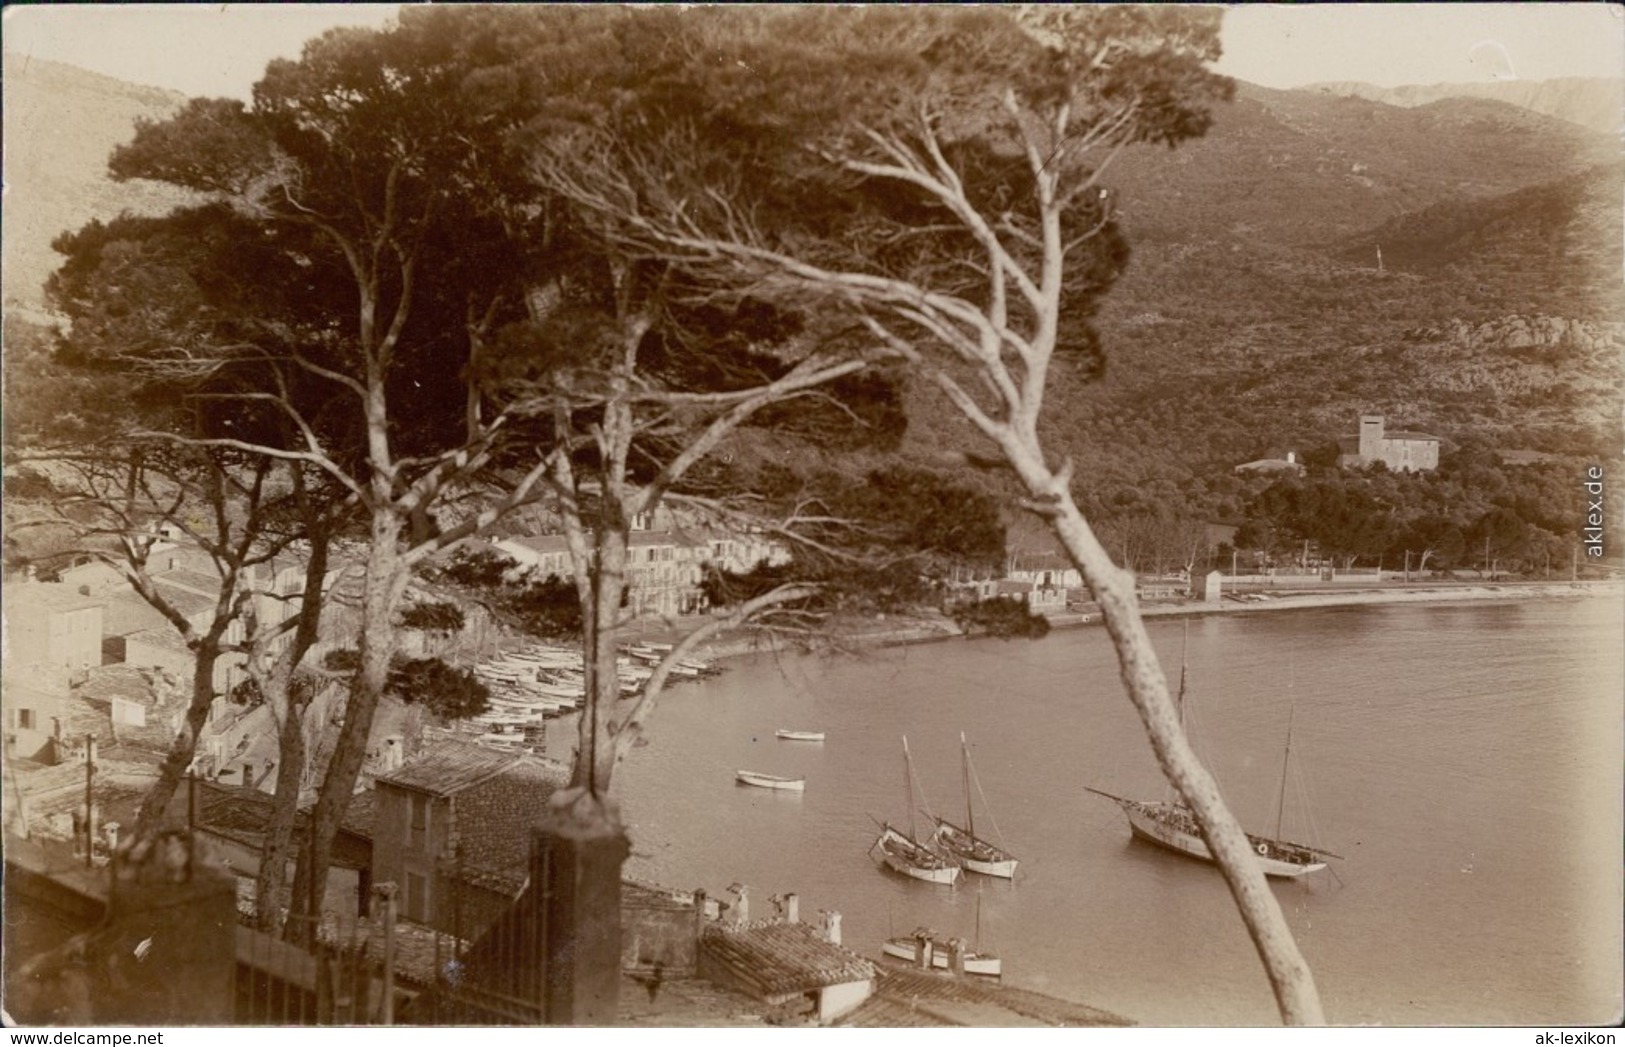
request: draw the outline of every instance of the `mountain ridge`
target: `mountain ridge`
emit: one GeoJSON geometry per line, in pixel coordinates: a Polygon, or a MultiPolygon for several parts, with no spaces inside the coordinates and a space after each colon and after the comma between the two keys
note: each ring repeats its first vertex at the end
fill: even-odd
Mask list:
{"type": "Polygon", "coordinates": [[[1305,85],[1301,90],[1358,97],[1400,107],[1414,107],[1449,97],[1471,96],[1502,101],[1572,122],[1599,132],[1618,135],[1625,125],[1625,78],[1579,77],[1562,77],[1542,80],[1501,80],[1478,83],[1443,83],[1386,87],[1358,81],[1328,81],[1305,85]]]}

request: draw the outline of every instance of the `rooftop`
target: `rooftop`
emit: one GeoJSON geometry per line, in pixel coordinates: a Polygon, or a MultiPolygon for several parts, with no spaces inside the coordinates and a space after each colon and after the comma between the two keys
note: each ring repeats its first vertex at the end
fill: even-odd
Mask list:
{"type": "Polygon", "coordinates": [[[739,982],[766,997],[802,992],[823,987],[865,980],[875,977],[874,965],[841,946],[826,941],[818,929],[806,923],[790,923],[775,919],[750,923],[739,929],[714,925],[707,927],[700,946],[712,960],[727,968],[739,982]]]}
{"type": "Polygon", "coordinates": [[[176,568],[153,574],[154,581],[208,597],[212,600],[218,594],[222,581],[221,577],[201,571],[184,568],[176,568]]]}
{"type": "Polygon", "coordinates": [[[430,793],[439,796],[450,796],[507,771],[533,780],[540,784],[562,784],[558,779],[561,772],[568,773],[564,765],[525,754],[503,752],[460,739],[446,738],[433,743],[396,770],[376,778],[379,783],[430,793]]]}
{"type": "Polygon", "coordinates": [[[886,965],[879,969],[873,996],[839,1021],[838,1026],[865,1028],[930,1027],[1117,1027],[1135,1024],[1128,1019],[1100,1009],[1027,990],[952,976],[886,965]]]}
{"type": "Polygon", "coordinates": [[[57,583],[35,582],[8,586],[6,594],[7,611],[13,614],[23,611],[38,609],[57,612],[63,612],[92,608],[104,604],[103,599],[82,594],[76,588],[57,583]]]}
{"type": "Polygon", "coordinates": [[[143,669],[128,665],[114,664],[90,669],[84,682],[74,689],[73,694],[82,699],[94,701],[110,701],[116,697],[151,707],[163,706],[184,696],[183,683],[160,670],[143,669]]]}

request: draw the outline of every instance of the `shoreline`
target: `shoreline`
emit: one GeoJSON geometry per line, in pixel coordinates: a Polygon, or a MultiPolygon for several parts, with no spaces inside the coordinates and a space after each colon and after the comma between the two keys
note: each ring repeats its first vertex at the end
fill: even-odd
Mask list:
{"type": "MultiPolygon", "coordinates": [[[[1242,597],[1228,596],[1213,604],[1195,599],[1142,605],[1139,612],[1144,619],[1198,617],[1277,611],[1400,604],[1440,605],[1534,599],[1580,599],[1610,595],[1625,599],[1625,581],[1560,582],[1479,582],[1459,583],[1438,582],[1363,587],[1328,591],[1324,588],[1251,591],[1242,597]]],[[[906,624],[879,627],[845,637],[854,647],[897,646],[980,638],[981,634],[968,636],[946,617],[910,619],[906,624]]],[[[719,637],[701,644],[695,654],[710,659],[726,659],[785,650],[768,634],[750,631],[719,637]]],[[[1102,624],[1098,612],[1067,611],[1047,616],[1053,630],[1097,627],[1102,624]]],[[[680,623],[661,631],[677,636],[685,635],[680,623]]]]}

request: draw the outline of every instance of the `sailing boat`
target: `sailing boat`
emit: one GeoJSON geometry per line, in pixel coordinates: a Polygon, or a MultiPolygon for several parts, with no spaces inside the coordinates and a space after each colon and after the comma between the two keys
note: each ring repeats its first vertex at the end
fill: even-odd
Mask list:
{"type": "Polygon", "coordinates": [[[972,766],[965,734],[961,731],[963,785],[966,803],[966,820],[963,828],[939,817],[934,839],[967,870],[991,876],[1013,879],[1018,860],[1007,851],[976,835],[971,794],[972,783],[980,795],[981,789],[972,766]]]}
{"type": "Polygon", "coordinates": [[[894,870],[910,877],[935,883],[953,884],[962,871],[957,863],[937,852],[917,838],[914,817],[914,777],[906,736],[902,739],[905,761],[905,784],[908,800],[909,831],[906,835],[889,823],[884,823],[880,835],[871,849],[879,848],[885,864],[894,870]]]}
{"type": "MultiPolygon", "coordinates": [[[[1214,860],[1193,814],[1185,804],[1173,800],[1151,801],[1127,799],[1086,786],[1086,790],[1116,802],[1128,818],[1132,834],[1151,843],[1206,861],[1214,860]]],[[[1280,835],[1291,749],[1292,716],[1290,711],[1274,837],[1246,833],[1265,876],[1296,878],[1328,868],[1324,859],[1342,857],[1323,849],[1282,839],[1280,835]]],[[[1182,725],[1187,678],[1187,669],[1183,654],[1178,699],[1182,725]]]]}

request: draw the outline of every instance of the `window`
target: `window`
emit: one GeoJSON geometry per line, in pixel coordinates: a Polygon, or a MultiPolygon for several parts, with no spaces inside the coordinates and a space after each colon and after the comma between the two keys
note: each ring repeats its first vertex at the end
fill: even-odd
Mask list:
{"type": "Polygon", "coordinates": [[[404,915],[409,919],[426,924],[430,918],[429,882],[426,875],[408,870],[405,875],[406,886],[404,915]]]}
{"type": "Polygon", "coordinates": [[[18,729],[25,730],[34,730],[36,726],[36,712],[32,709],[17,709],[15,712],[15,725],[18,729]]]}
{"type": "Polygon", "coordinates": [[[409,843],[411,847],[421,850],[427,848],[430,817],[431,798],[414,792],[410,797],[411,815],[409,843]]]}

